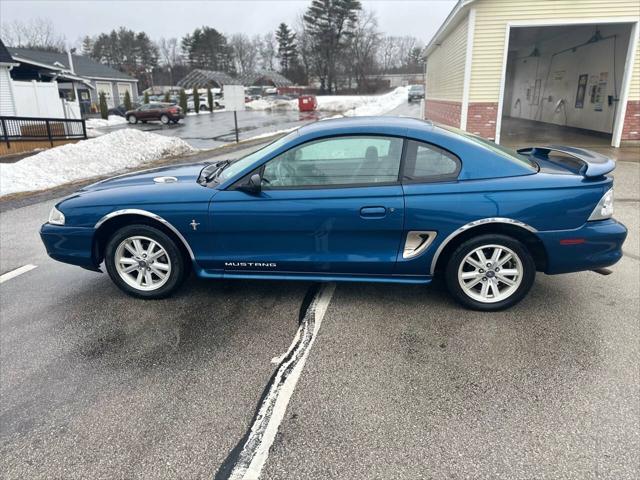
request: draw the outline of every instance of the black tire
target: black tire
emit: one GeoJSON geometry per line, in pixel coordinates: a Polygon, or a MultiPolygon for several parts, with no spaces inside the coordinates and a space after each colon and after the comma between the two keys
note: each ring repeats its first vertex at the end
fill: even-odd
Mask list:
{"type": "Polygon", "coordinates": [[[146,299],[158,299],[167,297],[177,290],[184,280],[188,271],[186,260],[175,241],[161,230],[148,225],[141,224],[126,226],[116,231],[108,241],[105,251],[105,265],[108,273],[114,283],[124,292],[134,297],[146,299]],[[135,288],[124,280],[117,268],[115,259],[118,248],[126,239],[137,236],[151,239],[164,249],[169,260],[170,270],[168,274],[168,278],[164,284],[153,290],[143,290],[135,288]]]}
{"type": "Polygon", "coordinates": [[[127,121],[131,124],[136,124],[138,121],[137,117],[134,116],[136,115],[130,115],[127,117],[127,121]]]}
{"type": "MultiPolygon", "coordinates": [[[[511,307],[519,302],[526,296],[533,284],[536,272],[535,262],[526,246],[514,238],[505,235],[493,234],[484,234],[466,241],[459,246],[452,254],[448,260],[445,272],[445,282],[450,293],[459,303],[468,308],[480,311],[500,311],[511,307]],[[472,297],[461,287],[458,275],[462,263],[470,253],[482,246],[492,246],[505,247],[515,254],[520,263],[522,271],[520,283],[507,297],[502,300],[487,303],[472,297]]],[[[489,277],[489,271],[493,272],[490,278],[495,278],[499,282],[496,271],[488,270],[485,276],[489,277]]],[[[487,282],[487,277],[482,277],[481,282],[487,282]]],[[[515,265],[517,260],[510,261],[515,265]]],[[[482,288],[482,283],[480,283],[478,288],[482,288]]],[[[501,284],[506,288],[506,284],[501,284]]]]}
{"type": "Polygon", "coordinates": [[[168,115],[164,114],[162,116],[161,114],[160,120],[162,124],[167,125],[170,123],[170,119],[168,115]]]}

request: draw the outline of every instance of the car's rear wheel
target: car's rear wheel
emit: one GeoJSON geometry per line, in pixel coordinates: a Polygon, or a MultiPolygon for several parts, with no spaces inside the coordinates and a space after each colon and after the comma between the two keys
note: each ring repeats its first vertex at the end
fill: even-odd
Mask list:
{"type": "Polygon", "coordinates": [[[126,293],[136,297],[150,299],[163,298],[173,293],[180,285],[184,279],[187,268],[184,257],[173,239],[160,230],[148,225],[130,225],[122,228],[114,233],[107,244],[105,252],[105,262],[106,268],[111,278],[118,287],[126,293]]]}
{"type": "Polygon", "coordinates": [[[503,235],[486,234],[466,241],[455,250],[448,261],[445,274],[447,286],[452,295],[463,305],[472,309],[484,311],[497,311],[511,307],[523,299],[530,289],[535,278],[535,262],[526,247],[516,239],[503,235]]]}
{"type": "Polygon", "coordinates": [[[164,114],[162,116],[161,114],[160,120],[162,124],[166,125],[170,123],[170,119],[168,115],[164,114]]]}
{"type": "Polygon", "coordinates": [[[127,119],[130,124],[136,124],[138,121],[137,117],[134,115],[129,115],[127,119]]]}

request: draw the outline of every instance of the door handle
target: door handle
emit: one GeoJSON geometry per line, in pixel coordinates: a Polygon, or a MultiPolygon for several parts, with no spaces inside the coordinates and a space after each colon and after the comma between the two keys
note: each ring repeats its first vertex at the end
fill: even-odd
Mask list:
{"type": "Polygon", "coordinates": [[[360,210],[360,216],[366,218],[382,218],[386,215],[387,211],[386,207],[378,206],[371,206],[367,207],[362,207],[360,210]]]}

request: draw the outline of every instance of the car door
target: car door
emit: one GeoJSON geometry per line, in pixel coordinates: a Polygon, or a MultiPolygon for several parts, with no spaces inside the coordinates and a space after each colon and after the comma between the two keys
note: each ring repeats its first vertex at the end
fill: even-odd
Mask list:
{"type": "Polygon", "coordinates": [[[150,120],[159,120],[161,115],[161,105],[159,104],[150,104],[149,109],[147,112],[147,118],[150,120]]]}
{"type": "Polygon", "coordinates": [[[136,115],[138,120],[148,120],[149,110],[151,106],[150,104],[142,104],[137,110],[136,115]]]}
{"type": "Polygon", "coordinates": [[[462,166],[460,158],[454,153],[429,143],[415,140],[406,140],[402,180],[405,197],[405,218],[404,227],[406,234],[405,248],[396,265],[394,273],[400,275],[425,275],[431,271],[431,261],[438,246],[449,233],[460,226],[461,218],[467,218],[478,206],[461,195],[458,183],[458,176],[462,166]],[[413,244],[415,249],[411,250],[413,244]]]}
{"type": "Polygon", "coordinates": [[[359,135],[326,138],[306,143],[284,152],[263,165],[258,172],[263,183],[259,193],[248,193],[237,188],[244,180],[217,194],[211,206],[212,245],[210,266],[230,272],[298,272],[367,275],[387,275],[393,272],[402,235],[404,210],[403,192],[398,180],[403,144],[403,138],[359,135]]]}

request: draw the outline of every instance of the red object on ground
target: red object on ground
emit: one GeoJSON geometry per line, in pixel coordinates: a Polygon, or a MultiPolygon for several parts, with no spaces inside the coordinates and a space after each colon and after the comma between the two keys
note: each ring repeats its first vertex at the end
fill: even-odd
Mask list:
{"type": "Polygon", "coordinates": [[[315,111],[317,108],[317,98],[313,95],[301,95],[298,100],[299,111],[303,112],[308,111],[315,111]]]}

